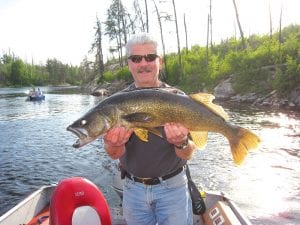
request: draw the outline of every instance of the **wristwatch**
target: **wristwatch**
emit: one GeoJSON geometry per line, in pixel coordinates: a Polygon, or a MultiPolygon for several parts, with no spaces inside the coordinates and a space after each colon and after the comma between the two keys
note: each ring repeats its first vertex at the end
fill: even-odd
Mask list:
{"type": "Polygon", "coordinates": [[[177,149],[182,150],[183,150],[188,147],[189,142],[189,138],[187,138],[182,144],[178,145],[174,145],[177,149]]]}

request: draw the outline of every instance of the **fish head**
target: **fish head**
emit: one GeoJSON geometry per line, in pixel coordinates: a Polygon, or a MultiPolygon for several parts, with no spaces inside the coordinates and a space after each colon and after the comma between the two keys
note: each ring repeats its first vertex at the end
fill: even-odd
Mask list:
{"type": "Polygon", "coordinates": [[[77,120],[67,127],[67,130],[70,131],[78,137],[77,141],[73,144],[74,149],[75,148],[79,148],[93,141],[99,137],[107,132],[111,127],[109,117],[108,117],[104,114],[100,112],[91,111],[86,114],[77,120]]]}

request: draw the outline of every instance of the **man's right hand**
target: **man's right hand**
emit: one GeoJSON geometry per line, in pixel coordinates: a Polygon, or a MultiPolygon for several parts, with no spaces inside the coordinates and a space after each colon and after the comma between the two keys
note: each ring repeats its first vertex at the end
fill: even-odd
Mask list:
{"type": "Polygon", "coordinates": [[[114,147],[125,145],[125,144],[129,139],[131,135],[133,132],[133,130],[129,129],[124,128],[126,127],[114,127],[109,130],[104,137],[104,143],[110,146],[116,146],[114,147]]]}
{"type": "Polygon", "coordinates": [[[113,159],[117,159],[121,157],[125,152],[125,144],[129,139],[131,135],[133,132],[133,130],[129,129],[129,130],[123,127],[116,127],[109,130],[104,137],[104,147],[108,155],[113,159]]]}

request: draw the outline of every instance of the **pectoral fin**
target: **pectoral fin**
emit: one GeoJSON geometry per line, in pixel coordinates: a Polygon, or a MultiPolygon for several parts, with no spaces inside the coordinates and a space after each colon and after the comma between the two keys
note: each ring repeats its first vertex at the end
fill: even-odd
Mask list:
{"type": "Polygon", "coordinates": [[[145,142],[148,142],[148,132],[150,132],[162,138],[163,138],[163,137],[160,131],[154,128],[153,129],[151,128],[152,129],[146,128],[148,129],[144,128],[134,128],[134,132],[139,139],[145,142]]]}
{"type": "Polygon", "coordinates": [[[190,134],[192,138],[192,139],[195,144],[199,149],[203,149],[206,146],[208,138],[208,132],[196,131],[191,131],[190,134]]]}
{"type": "Polygon", "coordinates": [[[142,128],[134,128],[134,132],[137,137],[141,140],[145,142],[148,142],[148,131],[142,128]]]}
{"type": "Polygon", "coordinates": [[[145,123],[153,121],[153,119],[151,115],[152,114],[146,113],[138,112],[140,113],[133,113],[125,115],[122,116],[122,118],[128,122],[132,123],[133,122],[140,122],[145,123]]]}

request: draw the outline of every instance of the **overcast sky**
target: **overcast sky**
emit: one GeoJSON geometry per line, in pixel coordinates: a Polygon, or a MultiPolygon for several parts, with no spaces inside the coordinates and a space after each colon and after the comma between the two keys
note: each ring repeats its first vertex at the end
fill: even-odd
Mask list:
{"type": "MultiPolygon", "coordinates": [[[[79,65],[85,56],[88,56],[88,52],[94,39],[96,16],[103,22],[106,18],[106,11],[112,0],[0,0],[0,56],[9,51],[26,61],[31,62],[32,58],[35,64],[45,63],[48,58],[55,58],[64,63],[69,63],[73,65],[79,65]]],[[[281,7],[283,8],[282,21],[283,26],[291,24],[300,24],[300,0],[236,0],[241,23],[245,36],[255,33],[260,34],[265,34],[269,32],[269,8],[270,6],[274,30],[277,31],[279,26],[280,11],[281,7]]],[[[209,0],[175,0],[179,24],[181,47],[184,47],[185,43],[183,20],[183,16],[185,12],[189,39],[188,40],[189,46],[197,44],[205,47],[206,41],[207,17],[209,10],[209,0]]],[[[213,41],[217,43],[222,39],[234,36],[236,22],[232,0],[212,0],[213,36],[213,41]]],[[[169,23],[168,27],[164,27],[168,52],[176,51],[177,47],[176,43],[175,26],[174,24],[169,23]]],[[[153,5],[152,0],[148,1],[151,20],[150,31],[159,37],[159,29],[157,23],[156,15],[153,10],[153,5]]],[[[130,10],[132,10],[132,0],[122,0],[123,4],[130,10]]],[[[104,48],[105,57],[108,57],[108,49],[109,43],[105,39],[104,48]]],[[[171,3],[165,8],[171,11],[168,13],[173,14],[171,0],[167,0],[171,3]]],[[[144,0],[140,0],[140,4],[144,4],[144,0]]]]}

